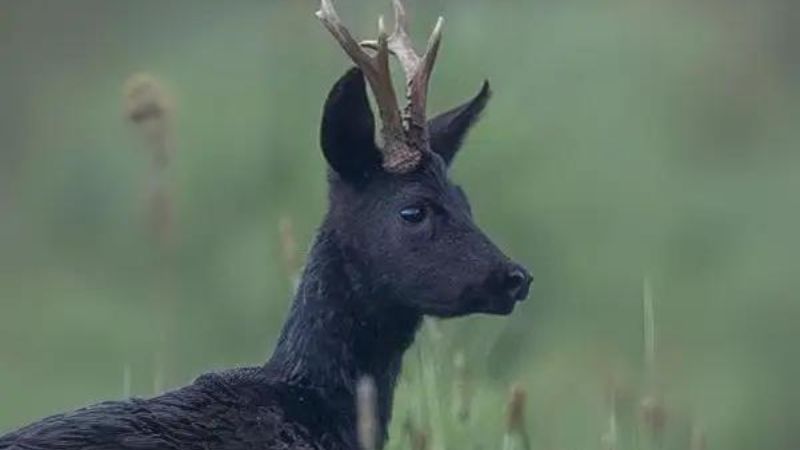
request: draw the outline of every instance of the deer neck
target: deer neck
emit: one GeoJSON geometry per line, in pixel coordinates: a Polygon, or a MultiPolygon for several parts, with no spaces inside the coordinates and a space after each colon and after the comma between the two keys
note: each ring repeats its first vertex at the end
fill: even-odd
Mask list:
{"type": "Polygon", "coordinates": [[[386,299],[376,298],[362,278],[356,261],[346,256],[334,232],[322,230],[314,244],[289,315],[272,358],[266,367],[284,382],[320,389],[323,395],[343,399],[343,407],[354,416],[354,396],[358,380],[364,376],[373,377],[377,390],[378,416],[384,435],[390,418],[396,381],[401,369],[402,356],[412,343],[421,319],[420,314],[408,307],[387,305],[386,299]]]}

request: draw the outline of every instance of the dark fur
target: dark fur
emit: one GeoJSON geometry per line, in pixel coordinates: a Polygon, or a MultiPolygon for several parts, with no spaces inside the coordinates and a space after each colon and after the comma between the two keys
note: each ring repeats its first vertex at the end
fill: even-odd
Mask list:
{"type": "Polygon", "coordinates": [[[330,207],[312,250],[294,303],[272,358],[264,366],[203,375],[190,385],[150,399],[108,402],[44,419],[0,438],[0,449],[166,450],[305,449],[357,449],[354,398],[356,380],[366,374],[376,379],[380,423],[385,431],[390,418],[394,388],[404,351],[409,347],[424,313],[447,318],[475,312],[506,313],[527,293],[528,278],[521,289],[510,291],[504,280],[510,270],[517,269],[475,226],[463,191],[449,182],[445,169],[489,98],[488,85],[471,101],[431,121],[433,154],[426,155],[423,167],[409,175],[390,175],[380,170],[380,156],[373,140],[374,124],[361,73],[352,69],[334,86],[325,107],[321,137],[323,152],[330,165],[330,207]],[[397,215],[402,207],[422,202],[431,209],[425,223],[411,225],[397,215]]]}

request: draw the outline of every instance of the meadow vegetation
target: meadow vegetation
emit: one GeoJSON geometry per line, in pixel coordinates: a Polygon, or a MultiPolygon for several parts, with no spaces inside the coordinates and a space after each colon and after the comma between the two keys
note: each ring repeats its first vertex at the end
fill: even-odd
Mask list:
{"type": "MultiPolygon", "coordinates": [[[[479,317],[427,323],[408,355],[397,396],[389,449],[787,449],[800,447],[800,364],[795,347],[800,319],[798,246],[800,174],[800,60],[796,51],[800,6],[789,0],[629,1],[409,0],[415,29],[423,36],[438,15],[446,16],[442,51],[431,86],[430,109],[440,111],[467,99],[488,77],[495,94],[454,167],[454,178],[466,187],[477,221],[496,242],[535,272],[533,294],[511,317],[479,317]]],[[[6,0],[0,3],[0,363],[0,432],[46,415],[104,399],[146,395],[186,383],[206,370],[265,362],[286,314],[299,265],[325,209],[325,166],[316,141],[321,107],[330,85],[347,69],[346,59],[314,17],[315,0],[228,2],[176,0],[164,2],[6,0]],[[123,103],[124,82],[145,71],[169,93],[169,164],[154,163],[153,127],[143,131],[123,103]]],[[[388,2],[340,0],[336,4],[353,29],[372,36],[375,16],[390,12],[388,2]]]]}

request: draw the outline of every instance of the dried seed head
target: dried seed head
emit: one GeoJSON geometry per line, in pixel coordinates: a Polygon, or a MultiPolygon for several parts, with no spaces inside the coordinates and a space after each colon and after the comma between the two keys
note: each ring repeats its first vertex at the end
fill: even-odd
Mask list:
{"type": "Polygon", "coordinates": [[[404,423],[404,430],[406,433],[410,444],[411,450],[427,450],[429,445],[429,439],[427,433],[417,428],[414,424],[411,417],[407,417],[404,423]]]}
{"type": "Polygon", "coordinates": [[[377,447],[378,430],[377,409],[377,395],[374,380],[369,376],[364,376],[358,382],[356,391],[357,403],[357,430],[359,442],[362,450],[375,450],[377,447]]]}
{"type": "Polygon", "coordinates": [[[165,90],[159,81],[152,76],[146,73],[139,73],[131,76],[125,83],[124,88],[125,114],[128,119],[137,124],[150,119],[160,119],[167,114],[169,107],[169,102],[165,90]]]}
{"type": "Polygon", "coordinates": [[[525,412],[525,405],[527,397],[527,391],[519,384],[512,385],[509,401],[507,405],[507,415],[506,428],[508,433],[524,433],[525,428],[524,424],[525,420],[524,416],[525,412]]]}
{"type": "Polygon", "coordinates": [[[666,424],[667,419],[667,415],[665,407],[662,401],[653,395],[648,395],[643,398],[640,404],[640,413],[642,421],[653,434],[657,436],[661,434],[666,424]]]}
{"type": "Polygon", "coordinates": [[[427,433],[418,430],[417,432],[412,435],[411,440],[411,450],[428,450],[429,440],[427,433]]]}
{"type": "Polygon", "coordinates": [[[514,384],[511,389],[509,401],[507,405],[506,430],[503,440],[503,449],[518,448],[522,450],[531,450],[531,441],[529,436],[525,427],[525,405],[527,398],[527,391],[519,384],[514,384]]]}
{"type": "Polygon", "coordinates": [[[160,167],[166,166],[169,156],[168,152],[171,140],[174,105],[172,98],[162,84],[154,77],[145,73],[131,75],[124,84],[123,103],[125,117],[141,132],[148,145],[153,151],[154,163],[160,167]]]}

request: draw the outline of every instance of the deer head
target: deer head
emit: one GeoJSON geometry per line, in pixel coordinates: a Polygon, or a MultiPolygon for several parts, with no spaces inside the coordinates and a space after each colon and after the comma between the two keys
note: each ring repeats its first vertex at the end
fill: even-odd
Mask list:
{"type": "Polygon", "coordinates": [[[359,282],[386,302],[397,302],[417,309],[420,313],[441,316],[453,316],[476,312],[509,313],[516,302],[527,296],[532,278],[523,267],[510,261],[475,224],[464,192],[449,180],[447,170],[472,125],[477,121],[490,96],[488,81],[473,99],[430,120],[425,116],[429,82],[441,41],[443,20],[439,17],[422,56],[416,53],[407,32],[407,16],[400,0],[393,0],[396,21],[393,32],[388,35],[382,17],[378,21],[378,36],[376,40],[358,42],[342,23],[330,0],[323,0],[317,15],[355,65],[334,85],[325,104],[321,133],[321,147],[330,167],[330,206],[326,226],[334,230],[359,271],[359,282]],[[406,105],[401,111],[393,86],[389,63],[391,55],[401,64],[406,81],[406,105]],[[380,139],[376,144],[375,123],[366,90],[367,83],[372,90],[381,120],[380,139]]]}

